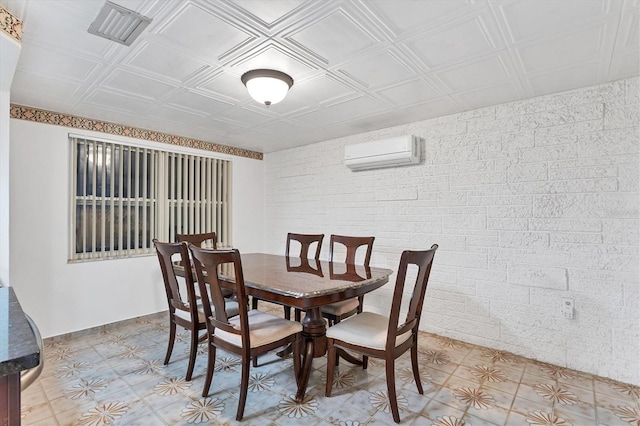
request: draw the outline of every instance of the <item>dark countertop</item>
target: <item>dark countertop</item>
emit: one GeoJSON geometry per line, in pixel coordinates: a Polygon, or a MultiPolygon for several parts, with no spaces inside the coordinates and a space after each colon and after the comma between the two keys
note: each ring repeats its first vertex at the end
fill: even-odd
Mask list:
{"type": "Polygon", "coordinates": [[[2,287],[0,290],[0,376],[12,374],[35,367],[39,364],[40,355],[40,351],[33,332],[26,319],[16,295],[11,287],[2,287]]]}

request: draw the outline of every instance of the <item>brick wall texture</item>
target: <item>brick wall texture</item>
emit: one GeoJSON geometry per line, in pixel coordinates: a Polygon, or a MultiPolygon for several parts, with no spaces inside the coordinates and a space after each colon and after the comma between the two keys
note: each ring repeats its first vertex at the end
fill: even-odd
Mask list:
{"type": "MultiPolygon", "coordinates": [[[[371,264],[396,270],[402,249],[427,249],[434,243],[439,243],[420,329],[634,384],[640,385],[639,196],[639,158],[640,78],[635,78],[509,103],[347,137],[265,155],[266,179],[266,249],[272,253],[283,253],[287,232],[326,233],[323,259],[327,254],[329,233],[376,237],[371,264]],[[420,165],[354,172],[343,165],[344,145],[411,133],[421,138],[422,158],[420,165]],[[560,311],[562,298],[574,299],[575,318],[565,319],[560,311]]],[[[365,310],[388,313],[393,285],[389,284],[365,297],[365,310]]]]}

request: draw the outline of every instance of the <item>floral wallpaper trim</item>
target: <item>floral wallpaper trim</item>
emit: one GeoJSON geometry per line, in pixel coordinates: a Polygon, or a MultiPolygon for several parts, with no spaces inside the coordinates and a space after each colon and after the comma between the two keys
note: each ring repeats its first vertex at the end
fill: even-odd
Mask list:
{"type": "Polygon", "coordinates": [[[19,43],[21,43],[22,35],[22,22],[1,5],[0,6],[0,28],[1,30],[19,43]]]}
{"type": "Polygon", "coordinates": [[[263,154],[259,152],[217,144],[195,139],[144,129],[65,114],[29,107],[11,104],[9,115],[13,118],[42,123],[100,132],[169,144],[249,158],[263,161],[263,154]]]}

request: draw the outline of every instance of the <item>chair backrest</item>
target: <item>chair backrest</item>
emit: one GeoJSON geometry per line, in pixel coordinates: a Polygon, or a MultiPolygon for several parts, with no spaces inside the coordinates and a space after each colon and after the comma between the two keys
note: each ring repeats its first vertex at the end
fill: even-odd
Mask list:
{"type": "Polygon", "coordinates": [[[344,245],[346,248],[346,257],[344,263],[351,264],[355,264],[355,259],[358,248],[362,246],[366,246],[366,251],[363,265],[369,266],[373,244],[376,237],[358,237],[335,235],[332,234],[330,238],[329,257],[330,262],[334,262],[334,244],[338,243],[344,245]]]}
{"type": "Polygon", "coordinates": [[[404,251],[401,256],[392,302],[391,311],[389,318],[389,323],[386,347],[389,350],[395,347],[397,337],[411,330],[415,333],[417,333],[428,282],[435,253],[439,245],[435,244],[429,250],[419,251],[404,251]],[[399,325],[399,318],[402,301],[402,296],[404,291],[407,275],[408,265],[416,265],[418,269],[416,280],[412,293],[405,322],[399,325]]]}
{"type": "Polygon", "coordinates": [[[196,323],[198,319],[196,294],[192,270],[190,267],[185,267],[185,280],[187,296],[186,301],[181,294],[175,270],[175,265],[190,265],[189,252],[186,243],[163,243],[154,238],[153,242],[155,246],[162,273],[170,311],[174,313],[176,309],[189,312],[192,321],[196,323]]]}
{"type": "Polygon", "coordinates": [[[298,241],[301,245],[299,257],[302,258],[309,258],[309,249],[313,243],[317,243],[316,248],[315,254],[313,258],[317,260],[319,259],[324,234],[306,234],[288,233],[285,252],[285,256],[290,257],[290,251],[291,241],[298,241]]]}
{"type": "Polygon", "coordinates": [[[240,254],[238,249],[216,250],[197,247],[193,245],[188,245],[193,257],[202,301],[203,310],[207,319],[207,327],[210,334],[217,328],[235,334],[241,335],[243,348],[250,348],[247,310],[248,302],[246,293],[240,254]],[[232,286],[236,294],[239,312],[240,328],[239,330],[231,325],[225,309],[225,300],[222,282],[232,286]],[[219,275],[219,265],[232,264],[234,274],[234,283],[222,279],[219,275]],[[216,311],[212,312],[211,304],[216,311]],[[207,282],[210,286],[207,292],[207,282]]]}
{"type": "Polygon", "coordinates": [[[207,232],[209,233],[187,234],[177,234],[175,239],[179,242],[185,242],[190,243],[198,247],[202,247],[203,243],[207,242],[206,248],[217,249],[217,234],[214,232],[207,232]]]}

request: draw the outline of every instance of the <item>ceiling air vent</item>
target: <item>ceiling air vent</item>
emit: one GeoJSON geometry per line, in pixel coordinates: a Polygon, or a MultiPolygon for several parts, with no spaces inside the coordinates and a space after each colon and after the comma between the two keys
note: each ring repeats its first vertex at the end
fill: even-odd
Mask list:
{"type": "Polygon", "coordinates": [[[99,36],[128,46],[132,44],[133,42],[150,23],[152,19],[116,4],[107,1],[94,21],[89,27],[88,32],[99,36]]]}

